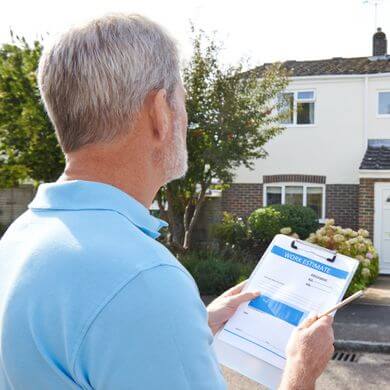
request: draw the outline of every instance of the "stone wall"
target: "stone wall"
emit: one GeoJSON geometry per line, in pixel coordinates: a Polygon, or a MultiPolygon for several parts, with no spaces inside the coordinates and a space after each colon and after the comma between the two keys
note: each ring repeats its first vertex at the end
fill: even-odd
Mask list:
{"type": "Polygon", "coordinates": [[[28,204],[30,203],[34,195],[34,187],[31,185],[22,185],[18,187],[12,188],[0,189],[0,225],[4,226],[8,226],[10,224],[27,209],[28,204]]]}

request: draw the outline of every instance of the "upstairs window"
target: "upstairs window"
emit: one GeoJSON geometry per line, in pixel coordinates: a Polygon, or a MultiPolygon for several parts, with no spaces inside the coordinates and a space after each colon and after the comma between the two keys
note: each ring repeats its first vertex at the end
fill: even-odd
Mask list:
{"type": "Polygon", "coordinates": [[[390,116],[390,91],[385,91],[387,92],[379,92],[378,95],[378,115],[382,116],[390,116]]]}
{"type": "Polygon", "coordinates": [[[292,125],[311,125],[315,123],[315,92],[311,90],[303,91],[286,92],[279,95],[278,100],[278,106],[281,113],[285,114],[285,118],[282,122],[283,124],[292,125]]]}

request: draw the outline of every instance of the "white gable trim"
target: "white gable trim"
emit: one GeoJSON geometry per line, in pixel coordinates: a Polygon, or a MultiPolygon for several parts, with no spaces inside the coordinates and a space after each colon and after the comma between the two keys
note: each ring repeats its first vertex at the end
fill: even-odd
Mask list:
{"type": "Polygon", "coordinates": [[[390,178],[390,170],[359,170],[359,176],[362,178],[390,178]]]}

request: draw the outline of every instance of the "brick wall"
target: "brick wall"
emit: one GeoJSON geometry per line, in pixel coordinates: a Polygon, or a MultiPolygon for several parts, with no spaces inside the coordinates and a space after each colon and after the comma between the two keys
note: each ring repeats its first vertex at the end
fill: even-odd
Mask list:
{"type": "Polygon", "coordinates": [[[12,188],[0,189],[0,225],[6,226],[13,222],[14,220],[26,210],[28,205],[31,201],[34,195],[34,187],[31,185],[22,185],[18,187],[12,188]]]}
{"type": "Polygon", "coordinates": [[[374,186],[375,182],[390,182],[390,179],[386,179],[378,178],[375,179],[371,178],[360,178],[359,197],[359,226],[369,231],[373,238],[374,222],[374,213],[375,201],[374,186]]]}
{"type": "Polygon", "coordinates": [[[235,214],[241,217],[248,217],[252,211],[258,208],[263,207],[263,188],[262,184],[258,183],[231,183],[229,189],[223,191],[222,196],[222,211],[227,211],[235,214]]]}
{"type": "Polygon", "coordinates": [[[288,183],[291,182],[308,183],[325,184],[326,178],[325,176],[311,175],[289,174],[285,175],[264,175],[263,178],[263,182],[266,183],[275,183],[279,182],[283,183],[284,182],[288,183]]]}
{"type": "Polygon", "coordinates": [[[359,210],[359,185],[349,184],[328,184],[326,187],[326,217],[335,219],[336,224],[340,225],[347,228],[357,229],[359,224],[358,218],[359,210]]]}

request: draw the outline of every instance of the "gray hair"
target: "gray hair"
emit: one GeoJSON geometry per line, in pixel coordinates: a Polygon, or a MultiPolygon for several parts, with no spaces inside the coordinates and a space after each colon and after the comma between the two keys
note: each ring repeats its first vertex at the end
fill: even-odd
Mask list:
{"type": "Polygon", "coordinates": [[[48,50],[41,57],[38,73],[39,88],[48,114],[54,125],[59,142],[64,152],[70,152],[88,144],[109,141],[129,130],[147,95],[153,90],[166,89],[169,101],[173,97],[174,91],[180,79],[178,52],[175,42],[159,25],[139,15],[110,15],[91,21],[87,25],[72,29],[66,33],[48,50]]]}

